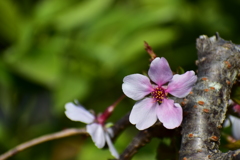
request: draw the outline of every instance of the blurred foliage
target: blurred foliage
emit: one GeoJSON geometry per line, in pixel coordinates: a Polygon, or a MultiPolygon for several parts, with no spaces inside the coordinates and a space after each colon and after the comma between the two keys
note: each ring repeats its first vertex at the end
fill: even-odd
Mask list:
{"type": "MultiPolygon", "coordinates": [[[[147,71],[149,63],[149,58],[144,49],[143,41],[147,41],[153,49],[160,57],[164,56],[169,62],[173,70],[180,66],[186,70],[196,70],[194,63],[196,58],[195,39],[200,35],[205,34],[211,36],[217,31],[224,39],[231,39],[235,44],[240,42],[236,35],[240,26],[239,13],[240,2],[236,0],[225,1],[177,0],[140,0],[136,1],[130,0],[67,0],[0,0],[0,126],[0,154],[20,143],[35,137],[70,127],[83,127],[83,124],[69,121],[64,114],[64,104],[75,99],[88,108],[100,112],[122,95],[121,86],[123,77],[129,74],[147,71]]],[[[109,151],[98,151],[90,139],[76,136],[56,141],[41,144],[18,154],[11,159],[24,160],[28,159],[41,160],[51,159],[56,160],[73,160],[80,159],[87,160],[87,156],[91,157],[94,152],[97,156],[110,157],[109,151]]],[[[134,102],[126,98],[116,109],[117,114],[113,114],[110,120],[114,122],[131,109],[134,102]]],[[[118,151],[123,151],[136,132],[133,126],[134,132],[127,132],[115,145],[118,151]]],[[[149,159],[149,154],[155,153],[156,149],[147,149],[148,145],[139,154],[141,158],[149,159]]],[[[179,67],[178,71],[183,70],[179,67]]]]}
{"type": "Polygon", "coordinates": [[[231,98],[235,103],[240,104],[240,84],[238,81],[236,84],[235,83],[231,92],[231,96],[230,94],[231,98]]]}

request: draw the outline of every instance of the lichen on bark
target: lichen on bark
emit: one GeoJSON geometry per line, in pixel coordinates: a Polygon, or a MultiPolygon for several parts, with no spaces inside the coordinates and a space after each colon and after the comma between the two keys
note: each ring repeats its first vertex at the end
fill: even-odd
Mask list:
{"type": "Polygon", "coordinates": [[[187,101],[186,105],[184,107],[184,117],[182,125],[182,139],[180,153],[180,159],[190,160],[211,159],[233,159],[237,157],[238,151],[234,151],[226,153],[222,153],[219,149],[220,141],[220,133],[226,114],[232,86],[239,72],[240,64],[239,62],[240,58],[240,48],[231,42],[223,40],[217,33],[216,35],[210,38],[204,35],[199,37],[197,40],[198,60],[195,62],[198,66],[198,80],[194,87],[193,86],[192,94],[186,97],[187,101]]]}

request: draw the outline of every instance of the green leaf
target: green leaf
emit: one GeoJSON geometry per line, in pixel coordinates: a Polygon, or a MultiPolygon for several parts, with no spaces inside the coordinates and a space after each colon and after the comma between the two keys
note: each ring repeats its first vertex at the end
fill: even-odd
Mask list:
{"type": "Polygon", "coordinates": [[[180,67],[177,67],[176,73],[179,74],[184,74],[185,72],[183,68],[179,66],[180,67]]]}
{"type": "Polygon", "coordinates": [[[61,49],[62,48],[58,46],[61,44],[57,39],[53,39],[52,41],[47,41],[46,43],[39,47],[35,47],[31,48],[26,51],[21,53],[21,51],[17,49],[19,48],[14,48],[5,55],[4,60],[11,68],[13,71],[19,74],[24,77],[43,85],[48,86],[46,87],[52,88],[57,84],[59,75],[61,74],[61,60],[57,53],[60,53],[59,49],[61,49]]]}
{"type": "Polygon", "coordinates": [[[61,30],[70,30],[83,24],[87,22],[93,18],[95,18],[105,10],[112,2],[111,0],[103,0],[99,1],[93,0],[89,0],[91,1],[82,1],[69,9],[69,10],[57,16],[55,22],[57,28],[61,30]]]}
{"type": "Polygon", "coordinates": [[[73,75],[69,74],[71,75],[64,75],[64,77],[61,77],[60,86],[56,87],[57,88],[53,91],[54,101],[54,108],[56,112],[62,114],[64,111],[64,104],[66,104],[68,102],[73,101],[76,99],[80,100],[80,101],[88,95],[88,91],[90,90],[90,86],[89,82],[86,78],[73,75]]]}
{"type": "Polygon", "coordinates": [[[2,36],[5,40],[10,41],[14,41],[16,40],[19,33],[19,23],[21,20],[17,9],[15,5],[10,1],[6,0],[8,1],[2,0],[4,1],[0,1],[0,36],[2,36]]]}
{"type": "Polygon", "coordinates": [[[62,12],[63,12],[71,7],[71,1],[59,0],[58,1],[52,0],[42,0],[44,1],[39,1],[38,5],[36,7],[33,11],[33,21],[37,22],[38,25],[51,23],[54,18],[55,20],[56,16],[57,15],[58,15],[62,12]]]}

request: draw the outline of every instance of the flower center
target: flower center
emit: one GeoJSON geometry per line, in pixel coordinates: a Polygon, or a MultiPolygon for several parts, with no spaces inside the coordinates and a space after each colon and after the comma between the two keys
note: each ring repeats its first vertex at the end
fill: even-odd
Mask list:
{"type": "Polygon", "coordinates": [[[152,98],[160,103],[162,103],[163,99],[165,99],[167,95],[167,94],[163,88],[159,87],[157,87],[157,89],[156,87],[152,93],[151,91],[152,98]]]}

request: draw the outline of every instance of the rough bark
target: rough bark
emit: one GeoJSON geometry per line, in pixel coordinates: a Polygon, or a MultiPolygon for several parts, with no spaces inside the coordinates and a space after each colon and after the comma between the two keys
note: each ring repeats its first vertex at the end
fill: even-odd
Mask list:
{"type": "MultiPolygon", "coordinates": [[[[181,148],[179,152],[179,160],[205,160],[209,159],[220,160],[240,160],[240,150],[232,151],[223,154],[219,149],[221,132],[222,125],[225,119],[229,103],[230,95],[232,87],[238,76],[240,68],[240,46],[236,45],[229,41],[223,40],[217,33],[216,36],[210,37],[210,38],[204,35],[199,37],[197,40],[198,60],[195,62],[198,66],[198,80],[191,93],[184,99],[177,99],[175,100],[183,106],[184,113],[184,117],[182,125],[182,137],[181,148]]],[[[145,145],[154,137],[162,138],[162,135],[156,134],[156,131],[163,130],[162,126],[158,124],[144,131],[140,131],[138,135],[133,140],[119,158],[124,160],[131,159],[138,149],[139,149],[145,145]]],[[[160,152],[157,158],[161,157],[160,152]]],[[[172,133],[175,134],[178,132],[172,133]]]]}
{"type": "Polygon", "coordinates": [[[238,158],[239,151],[230,151],[227,153],[221,153],[219,149],[220,141],[220,131],[226,115],[231,89],[239,72],[240,64],[239,62],[240,58],[240,47],[229,41],[225,41],[217,35],[209,38],[206,36],[200,36],[197,40],[198,60],[195,62],[198,66],[198,80],[193,88],[192,93],[186,98],[187,102],[184,108],[184,117],[182,125],[182,139],[180,153],[180,159],[187,160],[218,159],[224,159],[229,160],[238,158]]]}

